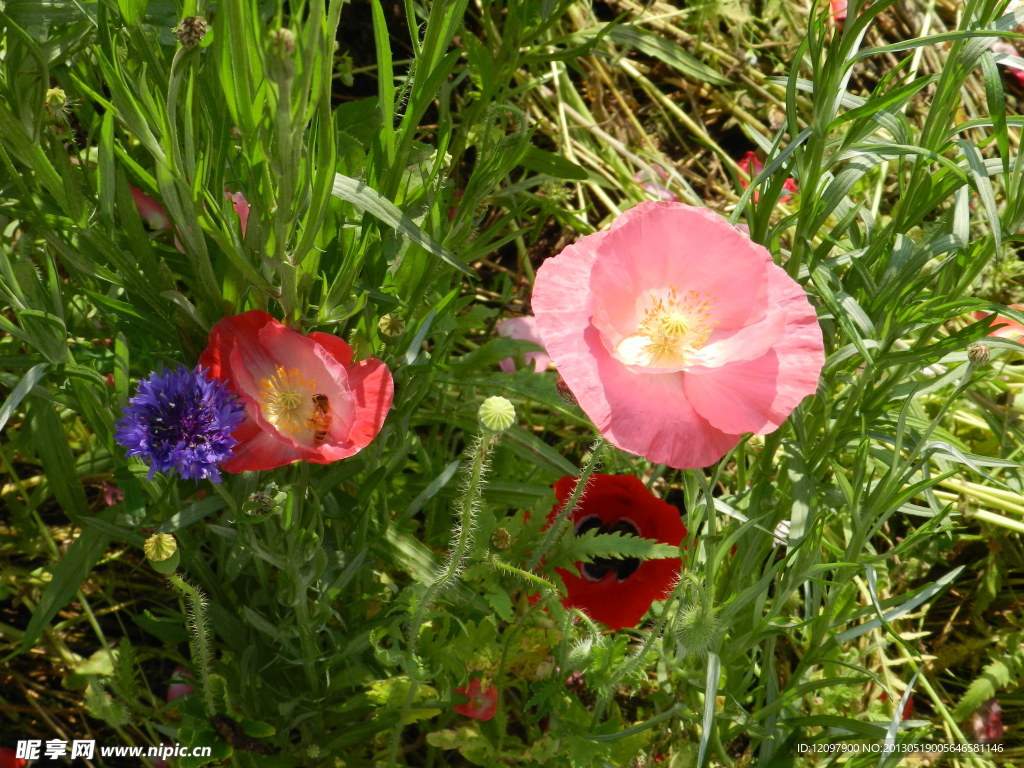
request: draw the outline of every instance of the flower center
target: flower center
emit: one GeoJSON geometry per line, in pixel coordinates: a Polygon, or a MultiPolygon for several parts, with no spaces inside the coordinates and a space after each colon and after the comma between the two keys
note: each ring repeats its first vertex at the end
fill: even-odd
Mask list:
{"type": "MultiPolygon", "coordinates": [[[[637,558],[609,558],[599,557],[588,563],[580,564],[579,571],[584,578],[594,581],[600,581],[610,572],[615,573],[617,579],[620,583],[624,581],[640,567],[641,561],[637,558]]],[[[616,532],[638,536],[639,532],[635,525],[625,519],[621,519],[609,524],[603,524],[595,514],[584,519],[576,526],[575,536],[596,528],[599,533],[607,534],[616,532]]]]}
{"type": "Polygon", "coordinates": [[[277,430],[293,438],[309,435],[309,420],[313,412],[313,397],[316,387],[315,382],[305,379],[298,369],[286,369],[278,365],[273,375],[259,381],[259,403],[263,417],[277,430]]]}
{"type": "Polygon", "coordinates": [[[650,367],[668,368],[685,365],[690,356],[702,348],[711,334],[716,323],[712,318],[713,308],[709,296],[692,290],[681,292],[673,284],[667,291],[649,298],[635,334],[623,340],[617,350],[619,358],[628,364],[650,367]]]}

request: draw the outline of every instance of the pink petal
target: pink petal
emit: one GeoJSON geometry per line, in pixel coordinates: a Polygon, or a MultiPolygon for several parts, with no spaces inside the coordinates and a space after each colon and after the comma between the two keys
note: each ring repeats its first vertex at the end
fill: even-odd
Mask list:
{"type": "Polygon", "coordinates": [[[817,317],[802,288],[779,267],[772,265],[768,273],[769,300],[773,311],[786,318],[785,332],[769,353],[758,359],[737,362],[716,368],[688,368],[684,382],[686,395],[696,411],[717,428],[727,432],[767,434],[778,428],[802,399],[815,392],[824,360],[823,340],[817,317]]]}
{"type": "Polygon", "coordinates": [[[242,236],[245,237],[247,229],[247,224],[251,208],[244,195],[240,192],[231,193],[226,190],[225,197],[233,203],[233,207],[240,220],[242,236]]]}
{"type": "Polygon", "coordinates": [[[337,336],[322,332],[311,332],[306,336],[319,344],[332,356],[340,363],[345,366],[350,364],[354,355],[352,348],[344,340],[337,336]]]}
{"type": "MultiPolygon", "coordinates": [[[[540,346],[544,346],[536,326],[536,318],[531,316],[505,318],[499,321],[496,326],[499,336],[533,342],[540,346]]],[[[535,372],[544,372],[550,364],[550,357],[543,351],[526,352],[523,357],[527,365],[532,365],[535,372]]],[[[499,362],[500,369],[507,373],[515,372],[515,360],[510,357],[499,362]]]]}

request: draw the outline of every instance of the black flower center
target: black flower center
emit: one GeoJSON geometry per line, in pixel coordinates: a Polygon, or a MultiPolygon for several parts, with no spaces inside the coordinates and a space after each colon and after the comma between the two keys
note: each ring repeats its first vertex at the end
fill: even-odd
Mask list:
{"type": "MultiPolygon", "coordinates": [[[[640,567],[641,561],[637,558],[611,558],[599,557],[588,563],[580,564],[580,572],[585,578],[596,581],[600,581],[610,572],[615,573],[617,580],[622,583],[640,567]]],[[[638,529],[629,521],[621,519],[609,524],[605,524],[595,515],[591,515],[583,520],[576,526],[575,535],[580,535],[594,529],[603,534],[612,534],[617,533],[639,535],[638,529]]]]}

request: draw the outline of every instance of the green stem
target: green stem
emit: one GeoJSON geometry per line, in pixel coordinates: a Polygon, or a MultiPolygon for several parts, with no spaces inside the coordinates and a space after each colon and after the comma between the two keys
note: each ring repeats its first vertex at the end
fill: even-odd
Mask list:
{"type": "Polygon", "coordinates": [[[583,469],[572,494],[554,521],[549,527],[545,536],[540,545],[534,552],[527,566],[528,570],[533,570],[541,563],[544,557],[554,544],[561,536],[569,522],[571,513],[583,495],[589,478],[598,465],[600,449],[604,443],[604,439],[600,436],[591,447],[589,460],[583,469]]]}
{"type": "Polygon", "coordinates": [[[209,633],[206,617],[206,598],[199,589],[183,579],[175,572],[168,576],[169,583],[189,602],[190,618],[190,642],[193,664],[199,677],[199,682],[202,687],[204,700],[209,714],[215,714],[212,698],[212,691],[208,683],[209,673],[213,663],[209,633]]]}
{"type": "Polygon", "coordinates": [[[437,577],[427,588],[408,626],[408,667],[409,685],[399,719],[393,731],[389,750],[388,767],[394,766],[398,755],[403,725],[411,712],[419,682],[416,667],[416,655],[419,636],[431,604],[441,590],[455,582],[462,570],[468,555],[475,523],[475,517],[483,487],[489,455],[497,441],[497,435],[485,432],[478,435],[470,449],[472,460],[468,473],[465,491],[460,501],[457,529],[450,548],[448,557],[437,577]]]}

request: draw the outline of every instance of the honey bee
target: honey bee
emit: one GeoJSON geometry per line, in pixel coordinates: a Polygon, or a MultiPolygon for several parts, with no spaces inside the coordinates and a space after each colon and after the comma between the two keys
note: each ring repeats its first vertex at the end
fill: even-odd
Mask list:
{"type": "Polygon", "coordinates": [[[319,444],[324,441],[331,426],[333,417],[330,408],[328,395],[322,394],[315,394],[312,398],[314,408],[312,416],[307,420],[312,430],[314,441],[319,444]]]}

